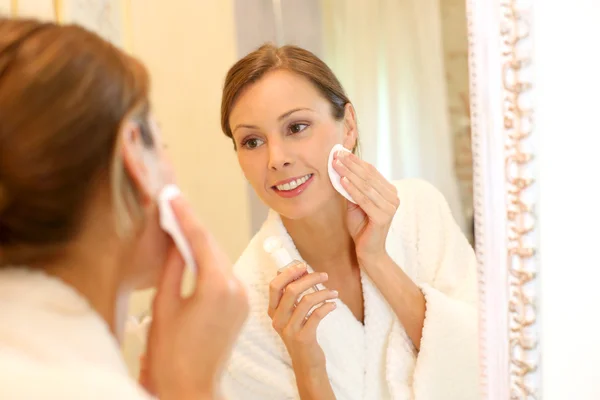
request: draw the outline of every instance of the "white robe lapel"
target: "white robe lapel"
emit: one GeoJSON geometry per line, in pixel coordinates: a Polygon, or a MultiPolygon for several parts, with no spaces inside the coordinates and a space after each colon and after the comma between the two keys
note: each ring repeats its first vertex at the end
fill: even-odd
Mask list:
{"type": "Polygon", "coordinates": [[[393,316],[392,311],[386,301],[367,275],[361,271],[364,300],[365,314],[365,352],[366,356],[365,373],[365,399],[369,398],[373,399],[377,398],[382,400],[389,399],[389,392],[385,381],[386,359],[386,349],[388,345],[388,338],[391,331],[393,316]]]}
{"type": "MultiPolygon", "coordinates": [[[[385,299],[366,274],[361,270],[361,279],[364,299],[365,315],[364,326],[355,318],[351,311],[343,302],[336,300],[338,308],[322,321],[318,329],[318,341],[326,355],[328,375],[336,393],[344,393],[344,399],[382,399],[405,400],[412,399],[411,380],[415,366],[416,354],[415,348],[385,299]]],[[[269,216],[271,233],[282,237],[284,245],[293,258],[304,261],[284,226],[278,214],[272,211],[269,216]]],[[[388,252],[397,264],[406,265],[406,256],[401,247],[392,245],[398,242],[398,233],[392,225],[386,244],[388,252]]],[[[413,271],[407,270],[408,275],[414,275],[413,271]]],[[[314,271],[308,266],[309,273],[314,271]]]]}
{"type": "MultiPolygon", "coordinates": [[[[328,373],[337,393],[346,393],[348,399],[359,399],[376,398],[384,400],[390,398],[389,392],[386,381],[386,352],[395,317],[386,301],[367,275],[361,271],[361,278],[363,291],[365,312],[365,322],[364,326],[356,319],[351,311],[343,302],[336,300],[338,308],[322,321],[318,329],[318,341],[326,355],[328,373]]],[[[283,238],[284,245],[292,257],[304,262],[295,245],[282,223],[279,215],[271,211],[269,217],[269,233],[278,235],[283,238]]],[[[308,266],[309,273],[314,271],[308,266]]]]}
{"type": "MultiPolygon", "coordinates": [[[[476,328],[473,323],[476,319],[474,277],[475,260],[472,250],[456,226],[442,196],[431,186],[415,180],[406,180],[396,184],[403,201],[393,221],[386,243],[388,254],[424,292],[427,302],[427,314],[418,358],[414,347],[396,316],[369,278],[362,273],[365,314],[365,326],[356,320],[350,310],[339,301],[338,308],[322,321],[316,336],[327,358],[327,369],[336,397],[341,400],[376,399],[404,400],[475,399],[478,394],[474,383],[477,379],[476,328]]],[[[293,257],[302,260],[277,214],[272,213],[235,266],[236,273],[248,283],[254,314],[243,334],[227,373],[227,387],[236,399],[279,399],[298,398],[294,375],[287,352],[264,312],[268,298],[268,285],[276,273],[276,265],[262,249],[262,242],[267,236],[276,235],[283,237],[287,249],[293,257]]]]}

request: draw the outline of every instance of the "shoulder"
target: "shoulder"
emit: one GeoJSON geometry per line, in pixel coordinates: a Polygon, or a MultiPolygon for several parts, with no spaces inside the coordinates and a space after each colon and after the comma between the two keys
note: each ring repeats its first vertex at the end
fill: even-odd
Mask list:
{"type": "Polygon", "coordinates": [[[441,192],[429,182],[418,179],[405,179],[392,182],[398,193],[400,204],[392,222],[386,246],[389,252],[413,279],[429,281],[441,263],[449,247],[459,244],[463,247],[463,242],[468,243],[455,220],[448,204],[441,192]]]}
{"type": "Polygon", "coordinates": [[[139,385],[128,376],[97,367],[77,364],[63,364],[43,363],[19,357],[11,357],[10,364],[4,361],[0,362],[0,371],[3,376],[3,383],[0,387],[0,398],[54,399],[58,398],[67,400],[84,398],[94,400],[113,398],[137,400],[148,400],[152,399],[139,385]]]}
{"type": "Polygon", "coordinates": [[[264,239],[270,235],[264,226],[254,236],[233,266],[233,273],[240,281],[246,289],[250,306],[250,314],[246,325],[247,329],[243,331],[243,335],[254,329],[261,330],[270,328],[270,321],[266,312],[268,308],[269,294],[269,286],[270,282],[277,274],[277,268],[269,255],[264,251],[263,246],[264,239]]]}
{"type": "Polygon", "coordinates": [[[274,262],[267,252],[263,249],[263,244],[266,238],[273,236],[281,237],[285,241],[284,245],[293,247],[293,243],[282,224],[279,216],[274,211],[270,210],[268,216],[259,230],[252,238],[238,259],[234,264],[233,271],[238,278],[251,285],[258,283],[262,286],[265,282],[269,282],[277,273],[277,268],[274,262]]]}
{"type": "Polygon", "coordinates": [[[272,327],[272,323],[267,313],[269,301],[269,283],[277,273],[277,268],[262,246],[264,239],[274,233],[266,222],[259,232],[254,236],[234,265],[233,272],[245,287],[247,292],[250,306],[250,311],[229,358],[222,384],[226,394],[234,398],[285,398],[272,394],[286,389],[294,379],[293,371],[290,367],[291,361],[283,343],[272,327]]]}
{"type": "Polygon", "coordinates": [[[429,182],[419,179],[405,179],[392,182],[397,191],[400,201],[400,205],[396,213],[392,226],[395,230],[399,230],[403,231],[405,235],[412,236],[417,241],[417,236],[421,236],[432,230],[439,232],[441,226],[449,226],[456,225],[449,206],[442,193],[434,186],[429,182]]]}
{"type": "Polygon", "coordinates": [[[401,203],[406,208],[410,207],[412,209],[437,208],[441,208],[448,207],[446,200],[440,191],[432,184],[422,179],[411,178],[409,179],[396,180],[391,182],[397,190],[401,203]]]}
{"type": "Polygon", "coordinates": [[[250,241],[238,259],[234,264],[233,269],[234,274],[247,285],[250,290],[253,285],[264,283],[266,278],[276,272],[276,268],[268,268],[273,262],[264,251],[262,245],[267,236],[262,228],[250,241]]]}

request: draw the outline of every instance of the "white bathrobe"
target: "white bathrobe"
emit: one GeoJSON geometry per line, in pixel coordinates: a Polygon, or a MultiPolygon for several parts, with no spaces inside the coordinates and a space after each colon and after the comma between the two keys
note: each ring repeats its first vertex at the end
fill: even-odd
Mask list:
{"type": "Polygon", "coordinates": [[[111,334],[105,322],[74,289],[57,279],[38,271],[33,271],[22,268],[0,269],[0,400],[147,400],[152,399],[129,375],[117,341],[111,334]]]}
{"type": "MultiPolygon", "coordinates": [[[[364,298],[364,325],[356,319],[348,307],[338,300],[338,307],[321,322],[317,331],[318,341],[326,356],[326,368],[337,400],[385,400],[479,400],[478,347],[476,300],[476,262],[473,250],[455,222],[445,199],[432,185],[419,180],[395,181],[401,203],[393,221],[386,243],[387,251],[393,259],[423,291],[426,299],[426,314],[420,348],[418,353],[389,305],[365,273],[361,273],[364,298]]],[[[235,348],[223,380],[224,393],[229,400],[278,400],[299,398],[290,358],[282,341],[272,327],[268,314],[268,284],[276,275],[277,267],[261,246],[265,238],[274,235],[284,236],[286,249],[297,259],[301,258],[278,215],[271,210],[268,218],[235,265],[235,273],[247,284],[252,311],[235,348]]]]}

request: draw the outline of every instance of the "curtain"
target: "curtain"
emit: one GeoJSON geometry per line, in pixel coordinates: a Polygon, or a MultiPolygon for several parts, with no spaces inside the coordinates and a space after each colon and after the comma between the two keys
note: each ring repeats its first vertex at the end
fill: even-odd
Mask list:
{"type": "Polygon", "coordinates": [[[397,179],[415,177],[425,179],[434,185],[444,194],[459,225],[465,231],[466,223],[454,169],[454,159],[446,85],[439,0],[322,0],[324,59],[340,79],[356,109],[362,158],[373,164],[389,179],[397,179]]]}

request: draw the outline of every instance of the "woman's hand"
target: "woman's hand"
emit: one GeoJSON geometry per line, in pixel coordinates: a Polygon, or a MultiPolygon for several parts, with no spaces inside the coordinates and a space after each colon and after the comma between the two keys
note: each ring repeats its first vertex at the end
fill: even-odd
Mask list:
{"type": "Polygon", "coordinates": [[[185,236],[189,241],[197,266],[197,280],[194,292],[187,299],[181,296],[182,279],[185,265],[174,246],[166,263],[153,305],[153,318],[149,334],[147,350],[143,364],[141,383],[154,394],[165,400],[194,398],[199,399],[215,399],[218,394],[218,381],[239,332],[247,316],[249,307],[246,294],[240,282],[232,275],[230,262],[207,230],[199,224],[189,204],[179,197],[172,202],[173,209],[185,236]]]}
{"type": "Polygon", "coordinates": [[[367,273],[393,310],[405,329],[416,348],[420,348],[425,315],[425,299],[421,290],[387,253],[385,246],[388,233],[393,219],[400,204],[396,188],[381,175],[373,166],[350,153],[345,152],[336,154],[334,167],[342,177],[342,185],[358,204],[348,203],[347,222],[349,231],[355,243],[357,257],[360,265],[367,273]]]}
{"type": "Polygon", "coordinates": [[[307,274],[307,267],[303,264],[287,269],[273,279],[270,285],[270,294],[268,314],[271,318],[273,327],[281,337],[291,358],[300,394],[302,399],[313,398],[313,393],[333,393],[327,377],[325,365],[325,356],[317,341],[317,327],[324,317],[336,308],[336,302],[324,302],[338,297],[338,292],[326,289],[300,296],[315,285],[327,281],[327,273],[315,273],[307,274]],[[309,311],[318,305],[310,315],[309,311]]]}
{"type": "Polygon", "coordinates": [[[374,166],[362,160],[353,154],[346,152],[338,152],[334,157],[334,168],[340,175],[342,185],[358,204],[348,203],[347,223],[349,231],[355,243],[358,260],[361,266],[366,267],[379,264],[388,257],[385,247],[386,238],[394,216],[400,204],[396,188],[381,175],[374,166]]]}

